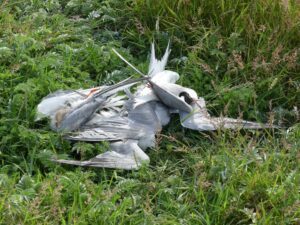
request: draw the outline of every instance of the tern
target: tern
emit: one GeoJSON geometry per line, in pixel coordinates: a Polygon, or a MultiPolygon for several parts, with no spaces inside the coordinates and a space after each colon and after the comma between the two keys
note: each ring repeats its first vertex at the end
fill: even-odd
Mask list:
{"type": "Polygon", "coordinates": [[[197,93],[192,89],[178,85],[176,82],[179,78],[179,74],[165,69],[170,52],[169,44],[161,60],[155,58],[154,44],[152,44],[149,68],[147,77],[132,65],[117,52],[115,51],[118,56],[143,77],[138,80],[126,80],[103,90],[97,91],[87,98],[85,96],[92,90],[85,90],[79,102],[71,103],[71,107],[65,104],[73,101],[77,92],[69,93],[59,92],[53,97],[58,97],[63,105],[59,107],[56,105],[46,112],[43,110],[46,101],[51,101],[52,95],[48,96],[38,107],[38,111],[43,112],[52,118],[54,125],[54,130],[59,131],[68,131],[64,136],[67,140],[94,142],[109,141],[110,145],[110,150],[104,153],[98,155],[90,160],[82,161],[59,159],[52,160],[59,163],[81,166],[86,166],[107,168],[130,169],[138,169],[141,165],[149,163],[150,159],[144,150],[155,145],[155,135],[161,131],[162,127],[168,124],[170,120],[170,114],[175,113],[179,114],[182,127],[200,131],[210,131],[220,129],[238,129],[242,128],[249,129],[276,128],[276,126],[243,120],[224,117],[211,117],[207,110],[205,100],[197,95],[197,93]],[[139,81],[145,81],[148,83],[139,86],[133,95],[127,87],[139,81]],[[65,110],[67,107],[67,112],[63,115],[58,125],[57,116],[59,112],[65,110]],[[125,90],[126,96],[119,96],[113,95],[120,90],[125,90]],[[102,108],[110,109],[106,115],[100,110],[102,108]],[[120,106],[119,110],[113,110],[113,106],[120,106]]]}

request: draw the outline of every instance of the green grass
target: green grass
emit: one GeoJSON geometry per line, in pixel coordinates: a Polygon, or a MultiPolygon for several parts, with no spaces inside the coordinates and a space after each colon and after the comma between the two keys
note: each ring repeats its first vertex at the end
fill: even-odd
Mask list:
{"type": "Polygon", "coordinates": [[[287,1],[260,0],[256,1],[194,0],[173,1],[169,0],[107,1],[60,0],[48,1],[35,0],[31,1],[1,1],[0,6],[0,214],[0,224],[300,224],[300,196],[299,192],[300,176],[300,126],[299,122],[300,92],[300,1],[287,1]],[[117,82],[133,74],[132,70],[119,60],[111,49],[116,48],[141,70],[146,73],[149,59],[150,43],[153,39],[161,56],[170,38],[173,47],[168,68],[181,74],[180,84],[195,89],[199,95],[205,97],[210,112],[215,115],[241,116],[245,119],[264,122],[271,121],[286,128],[279,130],[196,132],[180,128],[178,116],[174,116],[171,123],[158,135],[156,148],[147,151],[151,159],[150,165],[137,171],[82,168],[62,166],[49,162],[51,156],[66,154],[72,157],[89,158],[104,150],[107,143],[94,145],[83,143],[71,144],[50,130],[47,121],[36,123],[34,119],[36,106],[42,98],[50,92],[60,89],[73,89],[117,82]]]}

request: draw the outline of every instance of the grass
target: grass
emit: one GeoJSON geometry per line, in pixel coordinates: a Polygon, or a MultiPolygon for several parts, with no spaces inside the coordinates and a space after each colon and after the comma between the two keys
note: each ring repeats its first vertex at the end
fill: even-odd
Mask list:
{"type": "Polygon", "coordinates": [[[0,224],[300,224],[299,170],[300,156],[300,128],[299,123],[300,89],[299,62],[300,40],[300,7],[298,1],[245,1],[197,1],[146,0],[130,1],[62,0],[46,1],[37,0],[33,1],[1,1],[0,6],[0,204],[0,224]],[[50,92],[60,89],[72,89],[114,83],[133,74],[131,70],[115,56],[111,49],[116,48],[143,72],[147,72],[150,42],[154,40],[161,56],[170,38],[173,47],[168,68],[181,74],[180,84],[193,88],[207,100],[209,111],[216,116],[220,114],[265,122],[271,121],[287,128],[279,130],[196,132],[184,129],[178,125],[179,119],[174,115],[171,123],[158,135],[156,148],[148,151],[152,162],[138,171],[80,168],[56,165],[48,161],[54,154],[66,154],[72,157],[90,158],[106,148],[105,142],[94,145],[83,143],[71,144],[49,129],[47,121],[36,123],[34,119],[36,106],[42,98],[50,92]]]}

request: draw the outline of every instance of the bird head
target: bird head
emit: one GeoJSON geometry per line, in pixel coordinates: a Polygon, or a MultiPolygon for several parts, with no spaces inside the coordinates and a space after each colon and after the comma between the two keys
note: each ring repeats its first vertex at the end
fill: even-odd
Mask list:
{"type": "Polygon", "coordinates": [[[181,86],[176,84],[168,83],[159,83],[159,84],[155,82],[149,81],[152,87],[154,92],[161,101],[166,105],[171,108],[186,112],[191,112],[193,108],[192,106],[193,102],[197,100],[198,96],[196,92],[192,89],[181,86]]]}

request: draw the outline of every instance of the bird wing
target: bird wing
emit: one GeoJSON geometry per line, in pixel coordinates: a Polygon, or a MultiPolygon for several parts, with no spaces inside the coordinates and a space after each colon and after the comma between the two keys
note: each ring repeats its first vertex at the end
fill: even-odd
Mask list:
{"type": "Polygon", "coordinates": [[[155,113],[151,103],[146,103],[144,104],[132,109],[128,112],[128,116],[123,116],[119,115],[111,117],[105,117],[97,115],[92,120],[87,123],[77,132],[66,135],[65,138],[70,140],[83,141],[89,141],[93,142],[106,140],[108,141],[129,139],[133,139],[138,140],[147,136],[154,135],[157,131],[161,129],[161,124],[157,117],[156,113],[155,113]]]}
{"type": "Polygon", "coordinates": [[[159,122],[162,125],[160,126],[164,126],[167,125],[170,121],[170,112],[169,108],[160,102],[156,101],[153,101],[149,103],[153,105],[152,106],[159,122]]]}
{"type": "Polygon", "coordinates": [[[135,139],[137,140],[141,138],[146,135],[147,135],[147,130],[142,126],[137,125],[139,124],[130,124],[126,123],[126,124],[115,122],[111,122],[107,121],[107,123],[102,125],[100,124],[96,127],[86,128],[89,126],[85,126],[85,129],[69,134],[65,136],[65,139],[79,141],[88,141],[92,142],[107,141],[111,141],[131,139],[135,139]]]}
{"type": "Polygon", "coordinates": [[[267,124],[263,124],[255,122],[248,121],[240,119],[236,119],[225,117],[211,117],[208,113],[205,107],[201,108],[196,105],[193,106],[193,111],[190,113],[179,111],[180,118],[182,126],[190,129],[202,131],[208,131],[220,129],[256,129],[273,128],[277,128],[279,127],[273,125],[267,124]]]}
{"type": "Polygon", "coordinates": [[[110,144],[111,151],[108,151],[104,153],[100,154],[93,158],[89,160],[85,161],[67,160],[61,159],[53,159],[52,161],[59,163],[80,166],[98,167],[107,168],[112,168],[129,170],[133,169],[137,169],[144,163],[149,163],[150,159],[137,144],[138,142],[134,140],[129,140],[125,142],[120,141],[110,144]]]}
{"type": "Polygon", "coordinates": [[[154,102],[149,102],[136,106],[128,112],[128,118],[129,120],[134,122],[135,123],[142,124],[148,128],[148,129],[153,131],[155,132],[161,130],[161,124],[154,109],[155,105],[151,104],[154,102]]]}

